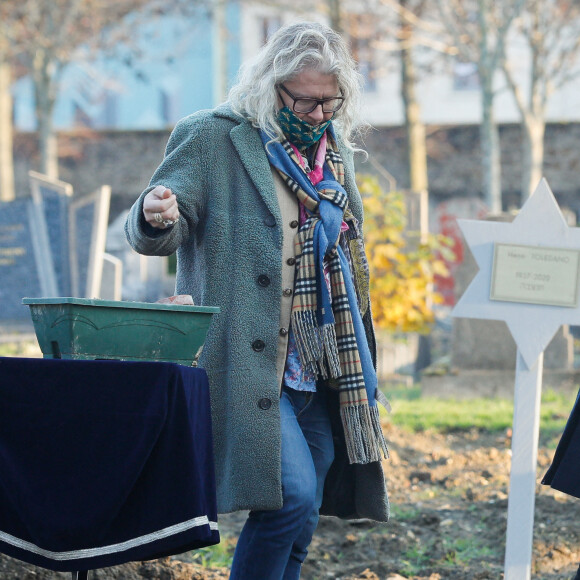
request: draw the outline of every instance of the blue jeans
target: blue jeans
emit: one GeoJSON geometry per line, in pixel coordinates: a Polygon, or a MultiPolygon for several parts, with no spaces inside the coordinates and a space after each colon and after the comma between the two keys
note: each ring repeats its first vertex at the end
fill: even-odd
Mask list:
{"type": "Polygon", "coordinates": [[[231,571],[230,580],[299,580],[302,564],[307,554],[307,550],[318,522],[325,477],[334,458],[334,449],[330,421],[326,404],[325,388],[321,385],[315,393],[297,391],[284,387],[280,402],[281,426],[281,459],[283,507],[277,510],[251,511],[238,540],[231,571]]]}

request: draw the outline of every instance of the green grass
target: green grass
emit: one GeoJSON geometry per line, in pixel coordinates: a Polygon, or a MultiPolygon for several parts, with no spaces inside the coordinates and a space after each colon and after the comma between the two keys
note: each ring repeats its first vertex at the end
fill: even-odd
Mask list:
{"type": "MultiPolygon", "coordinates": [[[[445,399],[421,397],[419,386],[409,389],[403,387],[384,391],[393,409],[387,420],[395,425],[414,432],[426,430],[445,432],[475,428],[491,431],[501,431],[513,427],[513,400],[499,398],[445,399]]],[[[549,389],[542,394],[540,417],[540,428],[543,439],[554,437],[561,434],[574,403],[577,394],[559,392],[549,389]]]]}
{"type": "Polygon", "coordinates": [[[414,576],[418,574],[430,563],[431,559],[430,552],[433,546],[426,544],[418,544],[406,550],[402,555],[401,559],[403,566],[399,573],[405,576],[414,576]]]}
{"type": "Polygon", "coordinates": [[[391,519],[398,521],[412,521],[418,519],[423,511],[420,507],[411,507],[403,505],[391,504],[390,508],[391,512],[391,519]]]}
{"type": "Polygon", "coordinates": [[[403,568],[399,572],[406,576],[415,576],[421,573],[429,565],[438,564],[450,569],[465,568],[474,560],[480,560],[484,566],[487,560],[499,557],[493,550],[476,539],[470,538],[459,538],[451,540],[443,538],[425,543],[419,542],[405,551],[402,555],[403,568]],[[443,550],[444,555],[440,558],[434,557],[434,553],[443,550]]]}
{"type": "Polygon", "coordinates": [[[36,339],[31,341],[12,342],[0,343],[0,357],[37,357],[42,355],[36,339]]]}
{"type": "Polygon", "coordinates": [[[220,543],[216,545],[206,547],[188,552],[179,556],[180,560],[194,563],[204,568],[230,568],[231,566],[235,549],[235,538],[222,537],[220,543]]]}
{"type": "Polygon", "coordinates": [[[475,539],[471,538],[459,538],[451,541],[443,539],[443,543],[445,551],[444,563],[451,567],[462,566],[468,566],[472,560],[481,560],[492,559],[497,556],[492,549],[475,539]]]}

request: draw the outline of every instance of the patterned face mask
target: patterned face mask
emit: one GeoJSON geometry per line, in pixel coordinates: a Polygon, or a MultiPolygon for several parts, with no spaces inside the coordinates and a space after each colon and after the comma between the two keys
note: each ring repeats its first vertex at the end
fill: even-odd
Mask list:
{"type": "Polygon", "coordinates": [[[292,143],[299,148],[305,148],[310,146],[319,141],[321,137],[330,123],[331,119],[321,124],[314,126],[301,119],[287,106],[279,110],[277,119],[279,124],[287,139],[292,143]]]}

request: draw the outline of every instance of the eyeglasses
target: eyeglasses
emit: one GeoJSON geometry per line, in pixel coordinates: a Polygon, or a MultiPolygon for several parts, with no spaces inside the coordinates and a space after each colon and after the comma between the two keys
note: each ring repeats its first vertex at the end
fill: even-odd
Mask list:
{"type": "Polygon", "coordinates": [[[344,100],[344,97],[340,96],[331,97],[323,99],[317,99],[309,97],[296,97],[282,84],[277,86],[284,91],[293,101],[293,111],[297,113],[301,113],[305,114],[310,113],[316,109],[320,104],[322,108],[323,113],[333,113],[339,110],[343,104],[344,100]]]}

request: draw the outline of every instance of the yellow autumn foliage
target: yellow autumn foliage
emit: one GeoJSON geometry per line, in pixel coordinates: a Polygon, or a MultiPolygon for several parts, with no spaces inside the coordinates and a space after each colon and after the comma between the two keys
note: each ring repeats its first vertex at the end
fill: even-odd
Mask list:
{"type": "Polygon", "coordinates": [[[441,302],[442,298],[433,288],[434,275],[445,276],[450,274],[441,255],[449,259],[451,240],[442,235],[428,234],[421,241],[419,232],[406,232],[407,218],[407,207],[402,192],[383,192],[375,176],[363,175],[358,178],[359,190],[362,196],[365,214],[364,236],[370,271],[370,289],[373,317],[377,328],[391,332],[414,332],[425,333],[429,331],[434,320],[433,305],[441,302]]]}

